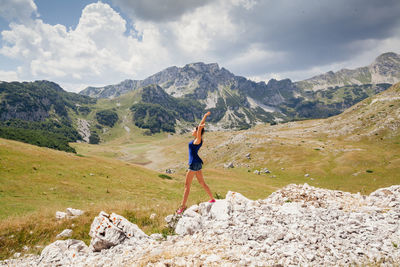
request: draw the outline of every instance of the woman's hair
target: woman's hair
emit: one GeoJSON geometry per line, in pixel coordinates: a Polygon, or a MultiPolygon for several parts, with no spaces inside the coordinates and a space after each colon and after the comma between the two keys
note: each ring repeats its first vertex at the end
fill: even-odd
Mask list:
{"type": "MultiPolygon", "coordinates": [[[[201,135],[203,135],[204,131],[204,126],[201,131],[201,135]]],[[[198,130],[198,126],[196,126],[196,132],[198,130]]]]}

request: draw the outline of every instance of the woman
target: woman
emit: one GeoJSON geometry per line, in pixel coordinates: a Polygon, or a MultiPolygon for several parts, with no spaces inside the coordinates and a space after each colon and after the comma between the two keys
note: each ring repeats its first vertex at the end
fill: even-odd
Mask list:
{"type": "Polygon", "coordinates": [[[202,140],[202,136],[204,132],[205,120],[212,113],[207,112],[198,126],[193,130],[192,135],[196,138],[189,142],[189,166],[188,170],[186,174],[186,179],[183,199],[182,203],[180,207],[177,211],[177,214],[181,214],[186,208],[186,204],[190,190],[190,188],[194,175],[196,175],[197,179],[202,186],[210,197],[211,200],[208,202],[213,203],[215,201],[209,188],[205,182],[203,177],[202,170],[201,171],[203,162],[199,156],[198,157],[198,152],[201,147],[203,142],[202,140]]]}

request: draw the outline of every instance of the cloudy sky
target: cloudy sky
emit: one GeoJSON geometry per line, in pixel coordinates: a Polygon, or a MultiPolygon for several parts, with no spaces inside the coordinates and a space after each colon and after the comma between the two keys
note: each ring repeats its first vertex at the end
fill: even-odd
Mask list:
{"type": "Polygon", "coordinates": [[[256,80],[267,80],[271,78],[301,80],[326,71],[357,67],[369,64],[381,53],[391,51],[400,53],[400,1],[396,0],[202,0],[106,0],[102,1],[74,0],[0,0],[0,80],[10,81],[14,80],[23,81],[45,79],[57,82],[68,91],[79,91],[89,85],[96,86],[118,83],[125,79],[142,79],[172,65],[179,66],[198,61],[209,63],[215,62],[236,74],[256,80]]]}

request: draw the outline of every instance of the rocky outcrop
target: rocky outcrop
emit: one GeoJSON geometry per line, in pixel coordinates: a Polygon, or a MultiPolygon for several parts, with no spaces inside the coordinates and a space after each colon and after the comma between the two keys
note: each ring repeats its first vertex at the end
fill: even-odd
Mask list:
{"type": "Polygon", "coordinates": [[[90,124],[87,120],[79,118],[77,118],[77,128],[78,132],[82,138],[82,140],[86,142],[87,143],[89,143],[89,139],[91,134],[90,129],[90,124]]]}
{"type": "Polygon", "coordinates": [[[214,203],[202,203],[190,207],[181,216],[171,215],[166,218],[170,226],[174,227],[177,234],[160,241],[160,235],[149,238],[134,225],[116,214],[109,215],[102,212],[94,221],[91,228],[92,241],[89,248],[75,240],[57,241],[44,249],[40,257],[32,257],[5,261],[1,264],[44,265],[104,265],[123,266],[127,265],[142,266],[263,266],[284,265],[308,266],[377,265],[394,265],[400,261],[400,251],[398,247],[400,243],[400,185],[379,189],[367,196],[334,190],[327,190],[306,185],[291,184],[271,194],[268,198],[253,201],[236,192],[228,192],[225,199],[218,200],[214,203]],[[95,249],[96,241],[102,244],[95,249]]]}
{"type": "Polygon", "coordinates": [[[147,239],[148,237],[143,231],[139,229],[137,225],[133,224],[123,217],[119,215],[112,213],[110,215],[104,212],[100,212],[99,216],[95,218],[91,226],[89,234],[92,238],[90,245],[90,249],[94,251],[100,251],[122,243],[127,240],[131,241],[137,241],[141,239],[147,239]]]}

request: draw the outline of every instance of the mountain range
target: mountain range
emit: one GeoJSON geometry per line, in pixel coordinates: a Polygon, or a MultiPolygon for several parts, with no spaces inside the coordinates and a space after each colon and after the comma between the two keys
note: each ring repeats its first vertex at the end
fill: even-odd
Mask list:
{"type": "Polygon", "coordinates": [[[65,92],[59,85],[49,81],[21,82],[0,82],[0,137],[8,138],[68,151],[73,151],[67,142],[83,141],[97,143],[103,138],[105,133],[117,127],[127,130],[126,122],[128,121],[140,128],[147,129],[144,133],[151,134],[162,131],[183,133],[191,129],[201,118],[206,111],[211,111],[208,130],[231,130],[246,129],[257,124],[268,123],[273,124],[313,118],[323,118],[336,115],[364,99],[386,90],[394,83],[400,80],[400,56],[394,53],[381,54],[371,65],[353,70],[341,70],[335,73],[329,72],[303,81],[293,82],[289,79],[278,80],[272,79],[267,82],[255,82],[234,74],[215,63],[207,64],[201,62],[188,64],[183,67],[170,67],[143,80],[126,80],[118,84],[101,87],[89,87],[77,94],[65,92]]]}
{"type": "MultiPolygon", "coordinates": [[[[339,114],[347,108],[364,99],[385,90],[392,84],[400,80],[400,55],[390,52],[378,56],[371,65],[353,70],[344,69],[337,72],[329,72],[303,81],[293,82],[289,79],[278,80],[272,79],[267,82],[255,82],[240,76],[236,76],[225,68],[220,68],[217,63],[207,64],[201,62],[188,64],[181,68],[174,66],[161,71],[143,80],[126,80],[118,84],[101,87],[88,87],[79,93],[83,95],[98,98],[112,99],[150,85],[158,85],[147,90],[162,90],[168,95],[177,99],[196,101],[196,108],[202,107],[203,112],[209,110],[216,115],[211,120],[215,129],[240,129],[247,128],[260,123],[275,123],[312,118],[323,118],[339,114]]],[[[152,103],[165,106],[162,98],[153,99],[152,103]]],[[[195,110],[196,114],[201,112],[195,110]]]]}

